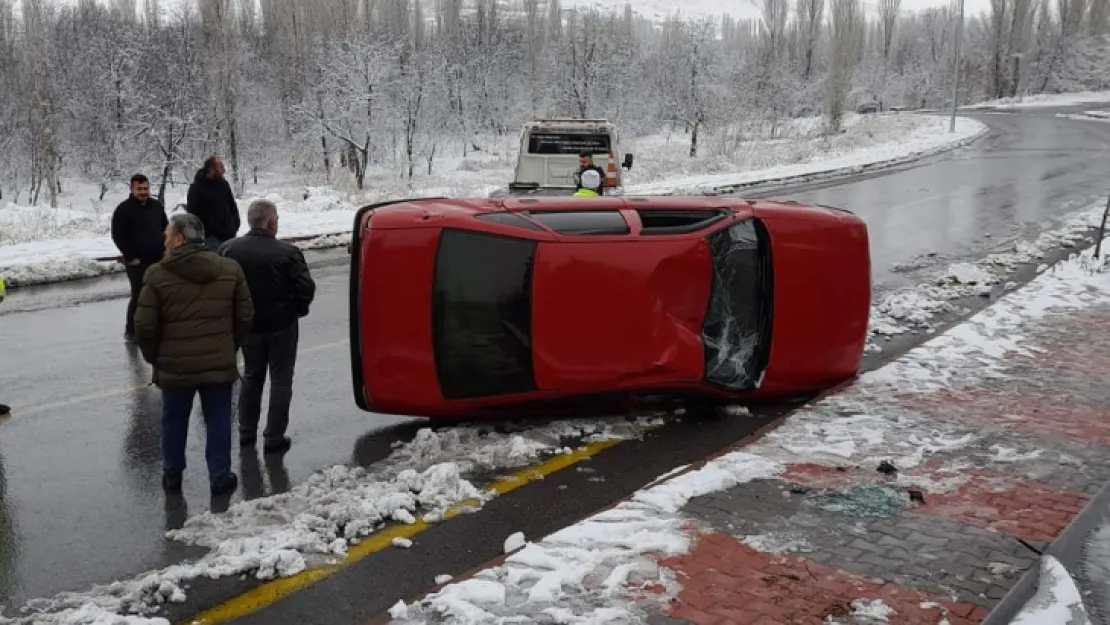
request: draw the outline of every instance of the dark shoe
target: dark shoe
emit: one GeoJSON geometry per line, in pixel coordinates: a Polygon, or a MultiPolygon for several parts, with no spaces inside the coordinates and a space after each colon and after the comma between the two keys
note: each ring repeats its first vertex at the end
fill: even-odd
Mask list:
{"type": "Polygon", "coordinates": [[[9,414],[10,414],[11,410],[9,406],[4,404],[0,404],[0,416],[5,416],[9,414]]]}
{"type": "Polygon", "coordinates": [[[240,439],[239,443],[240,447],[251,447],[255,446],[256,442],[256,436],[244,436],[240,435],[240,439]]]}
{"type": "Polygon", "coordinates": [[[264,445],[264,453],[269,454],[275,454],[287,452],[291,447],[292,441],[287,435],[276,441],[267,441],[264,445]]]}
{"type": "Polygon", "coordinates": [[[229,494],[235,491],[238,486],[238,477],[233,471],[226,476],[217,480],[211,484],[211,494],[214,496],[220,496],[229,494]]]}
{"type": "Polygon", "coordinates": [[[181,491],[182,487],[182,475],[163,475],[162,484],[164,490],[175,493],[181,491]]]}

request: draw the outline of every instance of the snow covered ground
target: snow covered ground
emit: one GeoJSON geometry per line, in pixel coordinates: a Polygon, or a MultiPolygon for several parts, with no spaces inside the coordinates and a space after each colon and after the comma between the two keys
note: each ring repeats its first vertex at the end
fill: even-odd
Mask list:
{"type": "MultiPolygon", "coordinates": [[[[960,118],[956,134],[948,133],[946,118],[906,114],[847,116],[845,133],[828,138],[821,135],[819,118],[794,120],[783,127],[782,138],[736,142],[722,137],[707,137],[698,158],[688,158],[688,137],[681,133],[656,135],[635,140],[626,148],[636,154],[636,165],[626,178],[629,194],[696,193],[720,187],[736,187],[766,180],[851,173],[863,167],[899,162],[967,141],[986,129],[980,122],[960,118]]],[[[357,206],[394,197],[485,196],[510,181],[517,148],[515,138],[488,139],[482,152],[473,152],[464,158],[441,158],[433,175],[420,175],[411,187],[393,171],[368,171],[367,192],[350,191],[347,180],[329,186],[287,175],[261,175],[257,185],[250,183],[239,205],[243,214],[253,199],[263,197],[277,201],[282,214],[281,237],[308,237],[349,232],[357,206]]],[[[89,277],[122,269],[117,263],[95,261],[118,254],[109,237],[110,212],[127,194],[126,187],[114,188],[99,202],[95,186],[77,181],[66,181],[59,209],[10,203],[0,209],[0,272],[15,286],[89,277]]],[[[186,186],[176,186],[167,191],[167,211],[185,201],[186,186]]],[[[308,241],[302,244],[309,247],[342,242],[342,236],[322,241],[308,241]]]]}
{"type": "MultiPolygon", "coordinates": [[[[237,503],[223,514],[204,513],[189,519],[181,529],[168,532],[168,539],[211,549],[205,557],[79,593],[66,593],[30,602],[23,610],[28,616],[0,622],[15,625],[169,625],[167,620],[146,616],[165,604],[183,602],[191,580],[248,574],[262,580],[291,576],[308,568],[341,563],[351,546],[389,523],[438,522],[447,510],[477,510],[497,494],[469,481],[474,474],[488,475],[529,466],[544,458],[573,452],[569,445],[633,438],[662,423],[660,417],[644,416],[634,423],[622,418],[561,421],[512,433],[496,433],[489,426],[455,427],[442,430],[423,429],[408,443],[398,444],[390,456],[370,469],[338,465],[317,473],[287,493],[237,503]]],[[[405,540],[394,540],[395,547],[406,547],[405,540]]]]}
{"type": "MultiPolygon", "coordinates": [[[[1077,310],[1110,300],[1110,262],[1095,260],[1087,250],[1046,271],[1027,286],[1006,296],[993,306],[888,365],[864,376],[848,391],[831,396],[790,416],[785,423],[756,443],[656,482],[617,506],[550,535],[539,537],[508,557],[504,564],[483,570],[472,578],[449,584],[411,605],[399,602],[390,610],[395,622],[404,625],[429,622],[448,622],[471,625],[531,621],[542,617],[562,623],[640,622],[642,607],[675,597],[676,581],[672,573],[656,564],[665,557],[686,552],[692,546],[680,509],[691,498],[752,480],[779,476],[788,464],[875,466],[883,458],[901,469],[921,466],[930,455],[971,446],[977,436],[970,426],[892,411],[881,399],[904,393],[924,393],[947,387],[951,382],[990,378],[1010,353],[1021,351],[1023,326],[1053,311],[1077,310]]],[[[1074,610],[1080,596],[1066,574],[1050,560],[1045,560],[1045,595],[1051,596],[1031,606],[1028,623],[1052,625],[1069,621],[1048,620],[1049,615],[1074,610]]],[[[884,612],[882,604],[853,604],[857,615],[884,612]]],[[[777,537],[757,536],[746,538],[763,549],[777,537]]],[[[914,483],[931,493],[948,485],[914,483]]]]}
{"type": "Polygon", "coordinates": [[[1110,90],[1100,92],[1085,92],[1050,94],[1041,94],[1011,98],[1005,98],[984,102],[960,108],[971,109],[988,108],[1011,109],[1046,108],[1052,107],[1073,106],[1085,104],[1104,103],[1110,103],[1110,90]]]}

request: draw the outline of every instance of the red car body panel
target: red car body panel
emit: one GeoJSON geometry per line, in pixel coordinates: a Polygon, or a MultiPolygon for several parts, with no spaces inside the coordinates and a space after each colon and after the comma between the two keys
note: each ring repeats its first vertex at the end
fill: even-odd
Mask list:
{"type": "MultiPolygon", "coordinates": [[[[622,400],[660,393],[727,403],[810,393],[853,376],[858,368],[866,335],[870,301],[870,272],[866,228],[858,218],[841,210],[719,197],[596,198],[518,198],[408,200],[360,209],[352,243],[351,304],[351,349],[356,403],[365,410],[445,419],[540,414],[573,398],[622,400]],[[764,284],[765,298],[736,298],[757,341],[733,370],[756,368],[749,383],[730,384],[708,373],[711,356],[733,348],[723,333],[720,344],[707,333],[728,331],[730,307],[710,303],[715,296],[726,296],[729,281],[720,246],[734,231],[759,232],[759,263],[753,243],[739,253],[737,266],[753,271],[750,282],[764,284]],[[511,249],[526,269],[518,301],[455,301],[439,283],[472,265],[483,268],[472,289],[513,282],[520,271],[507,255],[504,266],[478,256],[438,259],[447,233],[511,249]],[[610,234],[561,234],[541,224],[544,213],[620,211],[628,231],[610,234]],[[692,231],[673,231],[646,226],[643,215],[720,213],[692,231]],[[492,331],[489,350],[518,357],[464,359],[486,336],[442,329],[453,319],[492,331]],[[511,380],[507,392],[467,392],[467,377],[511,380]]],[[[747,289],[748,274],[737,274],[735,283],[747,289]]]]}

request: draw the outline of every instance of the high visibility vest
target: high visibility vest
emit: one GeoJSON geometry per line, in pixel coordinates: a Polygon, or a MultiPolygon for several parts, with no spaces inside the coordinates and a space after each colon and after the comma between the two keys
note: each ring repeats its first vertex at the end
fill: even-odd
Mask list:
{"type": "Polygon", "coordinates": [[[6,295],[6,286],[5,281],[2,275],[0,275],[0,301],[3,301],[6,295]]]}
{"type": "Polygon", "coordinates": [[[582,188],[577,191],[573,194],[574,196],[585,197],[599,197],[600,195],[598,192],[587,188],[582,188]]]}

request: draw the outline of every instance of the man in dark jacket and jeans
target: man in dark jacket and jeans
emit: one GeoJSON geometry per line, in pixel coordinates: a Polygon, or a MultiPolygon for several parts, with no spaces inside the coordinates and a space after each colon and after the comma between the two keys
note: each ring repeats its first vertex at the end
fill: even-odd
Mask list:
{"type": "Polygon", "coordinates": [[[164,252],[164,232],[168,222],[164,208],[158,200],[151,198],[149,180],[143,174],[135,174],[130,181],[130,197],[117,206],[112,216],[111,227],[112,239],[122,256],[130,286],[131,293],[126,315],[125,330],[125,340],[134,341],[134,318],[136,306],[146,269],[161,260],[164,252]]]}
{"type": "Polygon", "coordinates": [[[206,233],[205,244],[215,251],[221,243],[236,237],[241,224],[238,209],[231,186],[224,176],[226,170],[221,157],[213,155],[205,160],[202,168],[197,171],[187,193],[186,211],[198,217],[204,226],[206,233]]]}
{"type": "Polygon", "coordinates": [[[263,389],[268,368],[271,381],[268,416],[264,435],[264,452],[280,453],[289,449],[292,441],[285,434],[288,426],[299,331],[299,318],[307,315],[315,294],[315,285],[303,255],[295,245],[277,240],[278,218],[276,206],[271,201],[257,200],[248,208],[247,219],[250,229],[246,236],[229,241],[221,246],[220,253],[238,262],[243,269],[256,311],[251,331],[243,346],[244,372],[239,403],[240,446],[246,447],[256,444],[263,389]]]}
{"type": "Polygon", "coordinates": [[[138,303],[135,324],[139,344],[145,359],[153,365],[155,383],[162,389],[163,401],[162,419],[163,487],[170,492],[180,491],[186,463],[186,446],[190,415],[195,395],[199,393],[206,426],[207,439],[205,452],[211,491],[215,496],[234,492],[239,480],[231,470],[231,422],[232,386],[239,376],[236,355],[248,335],[254,314],[253,305],[243,272],[238,264],[204,247],[204,227],[195,215],[174,214],[166,230],[166,257],[148,270],[138,303]]]}

